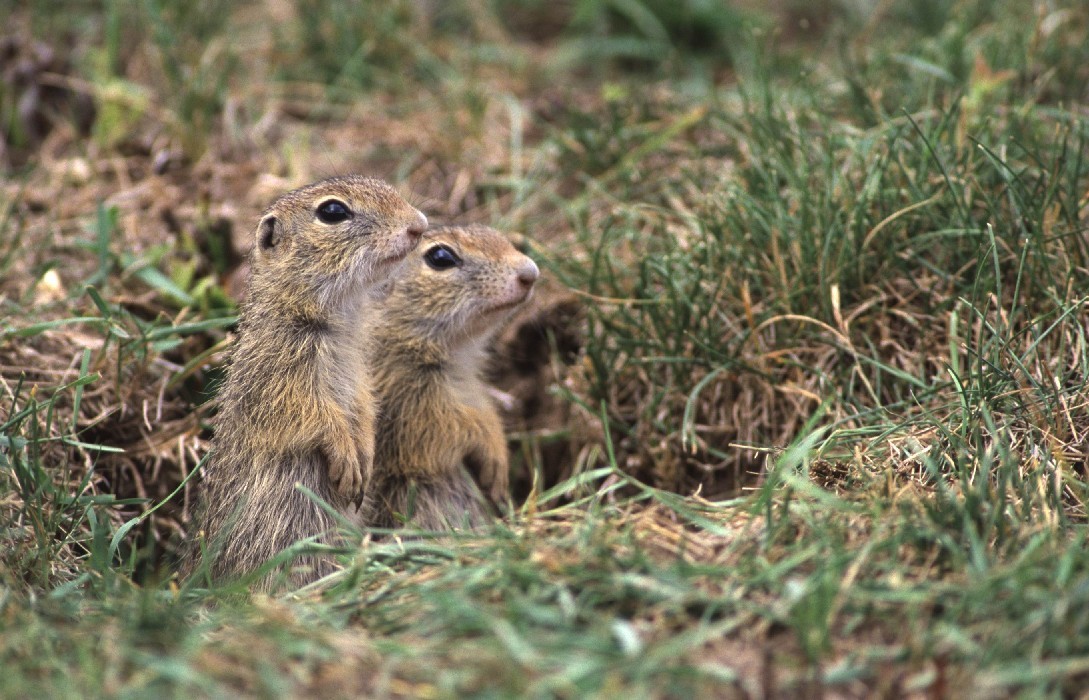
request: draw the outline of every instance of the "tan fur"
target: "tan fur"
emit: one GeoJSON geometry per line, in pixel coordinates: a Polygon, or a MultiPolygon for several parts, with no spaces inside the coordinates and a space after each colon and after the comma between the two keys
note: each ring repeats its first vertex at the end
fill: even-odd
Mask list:
{"type": "MultiPolygon", "coordinates": [[[[241,308],[239,334],[221,393],[212,457],[205,469],[197,536],[212,576],[218,579],[250,572],[290,545],[309,536],[329,540],[335,520],[295,487],[298,482],[343,512],[362,499],[370,481],[374,457],[375,403],[361,327],[370,299],[416,245],[428,222],[383,181],[357,176],[328,179],[283,195],[264,213],[256,231],[248,295],[241,308]],[[316,207],[330,199],[341,201],[354,215],[341,223],[325,223],[318,219],[316,207]]],[[[310,569],[293,575],[292,583],[302,583],[329,572],[330,563],[311,558],[301,563],[310,569]]],[[[197,546],[190,553],[189,570],[197,566],[197,546]]]]}
{"type": "Polygon", "coordinates": [[[480,226],[431,229],[405,264],[372,322],[370,336],[374,385],[380,406],[373,487],[360,519],[364,526],[395,527],[407,516],[415,526],[436,530],[482,525],[490,519],[474,475],[492,501],[504,502],[508,487],[508,452],[501,421],[482,376],[487,357],[486,344],[518,304],[529,298],[538,273],[536,265],[496,230],[480,226]],[[429,250],[444,244],[461,257],[461,266],[442,271],[433,270],[425,261],[429,250]]]}

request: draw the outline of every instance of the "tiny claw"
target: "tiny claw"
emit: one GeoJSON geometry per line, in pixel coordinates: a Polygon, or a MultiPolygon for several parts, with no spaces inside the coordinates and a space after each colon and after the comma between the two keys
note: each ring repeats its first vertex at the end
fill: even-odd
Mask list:
{"type": "Polygon", "coordinates": [[[338,484],[338,490],[344,497],[354,498],[357,493],[361,490],[362,481],[358,473],[354,470],[348,470],[343,475],[338,484]]]}

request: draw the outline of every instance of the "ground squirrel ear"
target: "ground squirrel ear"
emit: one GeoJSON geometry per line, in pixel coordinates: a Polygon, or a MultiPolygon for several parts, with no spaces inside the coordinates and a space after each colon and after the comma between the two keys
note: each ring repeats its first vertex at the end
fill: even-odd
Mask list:
{"type": "Polygon", "coordinates": [[[275,247],[279,242],[281,237],[280,232],[279,220],[273,215],[268,215],[260,221],[257,231],[257,245],[262,250],[269,250],[275,247]]]}

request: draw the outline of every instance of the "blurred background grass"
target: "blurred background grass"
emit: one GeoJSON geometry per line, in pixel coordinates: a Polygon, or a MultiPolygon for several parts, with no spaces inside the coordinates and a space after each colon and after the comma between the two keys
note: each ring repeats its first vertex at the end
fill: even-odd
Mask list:
{"type": "Polygon", "coordinates": [[[8,4],[0,55],[0,380],[0,450],[4,695],[157,695],[637,696],[1073,696],[1087,679],[1089,564],[1085,551],[1089,242],[1089,11],[1077,4],[993,0],[775,3],[634,0],[334,2],[105,0],[8,4]],[[208,591],[172,579],[169,556],[186,529],[239,295],[252,222],[278,192],[348,170],[390,178],[435,221],[479,221],[524,234],[547,275],[538,297],[497,345],[495,379],[507,398],[518,512],[492,532],[452,540],[382,538],[339,553],[346,569],[321,585],[275,600],[249,597],[241,584],[208,591]]]}

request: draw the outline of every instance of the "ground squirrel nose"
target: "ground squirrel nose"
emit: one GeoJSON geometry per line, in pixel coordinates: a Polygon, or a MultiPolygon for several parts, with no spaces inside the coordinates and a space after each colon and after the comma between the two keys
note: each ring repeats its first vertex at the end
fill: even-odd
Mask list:
{"type": "Polygon", "coordinates": [[[525,263],[518,269],[518,281],[527,288],[533,285],[539,277],[539,270],[536,264],[531,260],[527,259],[525,263]]]}
{"type": "Polygon", "coordinates": [[[425,215],[417,211],[417,219],[409,224],[407,228],[407,232],[411,237],[419,239],[428,228],[428,221],[425,215]]]}

